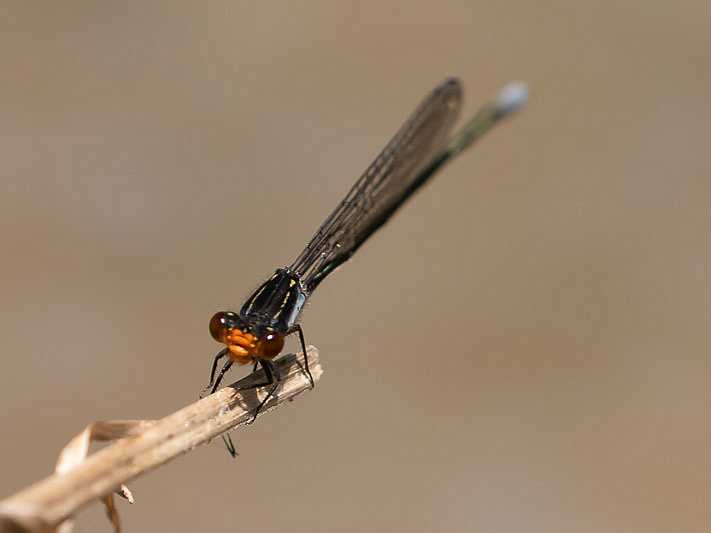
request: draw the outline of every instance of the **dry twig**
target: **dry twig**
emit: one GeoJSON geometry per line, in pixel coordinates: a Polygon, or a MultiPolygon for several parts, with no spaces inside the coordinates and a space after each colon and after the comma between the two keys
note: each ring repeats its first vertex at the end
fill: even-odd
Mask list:
{"type": "MultiPolygon", "coordinates": [[[[261,389],[238,391],[264,379],[260,371],[240,381],[155,422],[144,422],[139,433],[120,440],[75,465],[68,471],[57,473],[0,502],[0,533],[51,531],[92,501],[109,496],[126,482],[183,454],[225,432],[249,421],[255,408],[266,393],[261,389]]],[[[303,372],[303,355],[290,354],[275,362],[282,380],[275,396],[266,405],[259,416],[310,388],[310,384],[303,372]]],[[[91,430],[99,434],[99,440],[109,427],[121,427],[122,421],[92,425],[72,440],[90,439],[84,435],[91,430]]],[[[322,372],[316,348],[309,346],[308,351],[311,372],[315,382],[320,379],[322,372]]],[[[133,422],[128,422],[129,427],[138,427],[133,422]]]]}

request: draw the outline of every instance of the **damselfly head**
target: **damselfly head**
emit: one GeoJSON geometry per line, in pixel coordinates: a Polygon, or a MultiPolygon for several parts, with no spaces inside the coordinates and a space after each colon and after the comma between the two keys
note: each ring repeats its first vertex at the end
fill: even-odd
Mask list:
{"type": "Polygon", "coordinates": [[[284,346],[284,335],[273,331],[266,331],[258,338],[244,322],[236,312],[222,311],[217,313],[211,318],[209,326],[211,335],[216,341],[226,345],[234,361],[244,364],[254,357],[259,358],[272,359],[280,353],[284,346]]]}

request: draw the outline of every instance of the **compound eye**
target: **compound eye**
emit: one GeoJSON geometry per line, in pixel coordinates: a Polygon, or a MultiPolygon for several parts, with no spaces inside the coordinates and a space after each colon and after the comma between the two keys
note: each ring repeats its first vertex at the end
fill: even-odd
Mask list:
{"type": "Polygon", "coordinates": [[[209,323],[209,330],[212,337],[218,342],[223,343],[225,342],[225,338],[229,330],[237,327],[238,317],[236,313],[222,311],[215,314],[211,319],[209,323]]]}
{"type": "Polygon", "coordinates": [[[282,350],[284,346],[284,337],[278,334],[270,333],[259,339],[256,347],[258,352],[261,357],[270,358],[276,357],[282,350]]]}

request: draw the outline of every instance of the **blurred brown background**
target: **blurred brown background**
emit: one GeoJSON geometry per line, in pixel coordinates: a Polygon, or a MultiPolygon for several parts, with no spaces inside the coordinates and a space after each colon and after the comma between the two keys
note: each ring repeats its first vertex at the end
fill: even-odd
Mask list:
{"type": "MultiPolygon", "coordinates": [[[[0,102],[1,384],[0,495],[5,496],[48,474],[59,450],[73,434],[95,419],[160,417],[194,400],[207,379],[211,357],[218,347],[209,337],[206,323],[214,311],[236,306],[275,268],[289,262],[422,97],[446,75],[458,75],[465,83],[467,115],[511,78],[529,82],[533,97],[524,113],[499,128],[445,171],[349,263],[320,287],[302,320],[309,341],[320,348],[326,372],[318,390],[234,436],[242,456],[232,462],[218,441],[131,484],[139,503],[121,508],[127,531],[504,531],[508,532],[703,531],[711,524],[711,357],[709,350],[708,238],[709,170],[711,3],[675,2],[259,2],[3,2],[0,12],[0,102]]],[[[110,531],[97,506],[82,514],[79,531],[110,531]]]]}

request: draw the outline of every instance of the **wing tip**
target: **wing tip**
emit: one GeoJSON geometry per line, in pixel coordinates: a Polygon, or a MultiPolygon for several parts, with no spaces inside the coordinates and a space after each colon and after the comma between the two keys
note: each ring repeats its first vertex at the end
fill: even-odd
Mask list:
{"type": "Polygon", "coordinates": [[[435,94],[443,97],[450,107],[456,108],[460,107],[463,96],[463,87],[461,81],[457,78],[453,76],[449,76],[440,83],[435,90],[435,94]]]}

